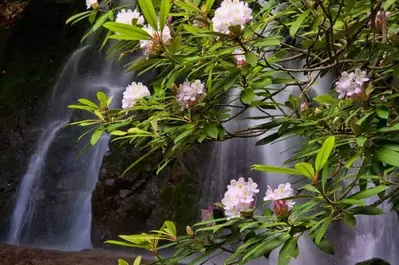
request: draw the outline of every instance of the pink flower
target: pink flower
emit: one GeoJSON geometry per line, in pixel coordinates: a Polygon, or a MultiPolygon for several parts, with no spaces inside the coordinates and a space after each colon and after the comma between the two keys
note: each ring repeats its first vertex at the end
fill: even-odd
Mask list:
{"type": "Polygon", "coordinates": [[[366,71],[361,71],[360,69],[356,69],[355,72],[347,73],[348,72],[343,72],[338,82],[335,83],[336,87],[336,91],[340,94],[339,95],[340,100],[346,96],[352,96],[359,93],[363,92],[363,87],[365,82],[369,81],[369,78],[366,77],[367,74],[366,71]]]}
{"type": "Polygon", "coordinates": [[[287,184],[280,184],[277,189],[273,190],[269,185],[266,192],[266,196],[264,197],[264,201],[273,201],[273,209],[276,215],[277,216],[281,216],[285,215],[288,211],[288,210],[294,206],[295,202],[291,200],[282,200],[282,199],[290,197],[294,195],[294,193],[290,183],[285,183],[287,184]]]}
{"type": "Polygon", "coordinates": [[[246,65],[247,63],[245,55],[245,52],[241,49],[235,49],[233,53],[233,57],[237,65],[237,66],[246,65]]]}

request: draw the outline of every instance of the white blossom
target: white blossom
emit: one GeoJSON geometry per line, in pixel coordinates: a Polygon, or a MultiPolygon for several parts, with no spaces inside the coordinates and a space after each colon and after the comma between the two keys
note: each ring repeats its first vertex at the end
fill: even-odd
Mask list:
{"type": "Polygon", "coordinates": [[[204,84],[199,80],[195,80],[195,81],[191,83],[187,81],[180,85],[178,89],[177,100],[183,110],[189,107],[197,102],[199,98],[204,92],[204,84]]]}
{"type": "Polygon", "coordinates": [[[237,65],[238,66],[247,64],[246,58],[245,56],[245,52],[241,49],[235,49],[233,53],[233,57],[237,65]]]}
{"type": "Polygon", "coordinates": [[[147,86],[143,85],[141,82],[135,83],[137,82],[134,82],[126,88],[125,92],[123,92],[122,107],[124,109],[128,109],[133,107],[138,99],[148,96],[150,96],[150,92],[147,86]]]}
{"type": "Polygon", "coordinates": [[[221,202],[224,206],[225,214],[229,219],[236,217],[239,217],[241,212],[249,209],[253,207],[254,201],[254,196],[259,192],[258,185],[249,177],[247,183],[244,178],[240,177],[238,181],[233,179],[230,184],[226,187],[228,189],[224,195],[224,197],[221,202]]]}
{"type": "Polygon", "coordinates": [[[221,5],[218,9],[216,9],[214,18],[212,19],[214,31],[227,34],[229,33],[229,27],[239,25],[243,28],[252,18],[252,10],[249,8],[247,3],[237,0],[224,0],[221,5]]]}
{"type": "Polygon", "coordinates": [[[172,38],[170,30],[168,26],[165,26],[162,32],[158,31],[155,31],[151,26],[147,25],[146,25],[142,28],[151,36],[151,40],[140,40],[140,46],[143,50],[143,53],[147,56],[157,51],[160,47],[161,43],[168,43],[172,38]]]}
{"type": "MultiPolygon", "coordinates": [[[[280,184],[277,189],[272,189],[269,185],[266,194],[266,195],[263,200],[266,201],[279,201],[285,198],[291,197],[295,194],[292,188],[290,183],[285,183],[287,184],[280,184]]],[[[294,206],[295,202],[291,200],[285,200],[285,201],[290,209],[294,206]]]]}
{"type": "Polygon", "coordinates": [[[352,95],[361,93],[363,91],[363,87],[364,83],[365,82],[369,81],[369,78],[365,78],[367,74],[366,71],[361,71],[360,69],[356,69],[355,72],[347,73],[348,72],[343,72],[338,82],[336,82],[336,90],[339,94],[339,98],[343,98],[346,96],[352,96],[352,95]]]}
{"type": "Polygon", "coordinates": [[[129,9],[127,10],[123,9],[117,14],[116,18],[116,22],[121,23],[132,25],[134,23],[132,23],[134,19],[137,19],[137,24],[142,25],[144,24],[144,17],[136,10],[133,11],[129,9]]]}
{"type": "Polygon", "coordinates": [[[89,9],[94,5],[98,5],[98,1],[96,0],[86,0],[86,5],[88,10],[89,9]]]}

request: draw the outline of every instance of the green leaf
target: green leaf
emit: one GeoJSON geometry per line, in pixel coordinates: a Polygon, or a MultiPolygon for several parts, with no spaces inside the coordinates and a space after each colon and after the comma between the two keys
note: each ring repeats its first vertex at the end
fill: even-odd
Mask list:
{"type": "Polygon", "coordinates": [[[273,166],[261,165],[256,164],[252,166],[252,170],[263,171],[263,172],[278,173],[294,175],[301,175],[301,174],[298,170],[290,168],[275,166],[273,166]]]}
{"type": "Polygon", "coordinates": [[[142,260],[141,256],[140,256],[136,257],[136,259],[134,261],[133,265],[140,265],[141,263],[141,258],[142,260]]]}
{"type": "Polygon", "coordinates": [[[268,85],[272,84],[272,80],[269,78],[267,77],[262,79],[251,83],[250,86],[254,89],[263,89],[268,85]]]}
{"type": "Polygon", "coordinates": [[[161,0],[160,15],[160,26],[161,32],[164,29],[165,25],[166,25],[170,10],[170,0],[161,0]]]}
{"type": "Polygon", "coordinates": [[[316,245],[319,245],[329,225],[331,224],[333,216],[333,212],[327,217],[326,217],[318,230],[315,234],[315,241],[316,245]]]}
{"type": "Polygon", "coordinates": [[[295,167],[301,174],[311,179],[314,175],[315,173],[314,169],[311,164],[304,162],[303,162],[296,164],[295,167]]]}
{"type": "Polygon", "coordinates": [[[100,129],[96,130],[92,135],[90,140],[90,144],[94,146],[98,141],[104,132],[104,130],[100,129]]]}
{"type": "Polygon", "coordinates": [[[354,228],[356,225],[356,218],[351,214],[345,214],[343,218],[344,223],[350,227],[354,228]]]}
{"type": "Polygon", "coordinates": [[[79,109],[88,111],[92,111],[91,112],[95,110],[97,110],[93,108],[93,107],[81,105],[68,105],[68,108],[73,109],[79,109]]]}
{"type": "Polygon", "coordinates": [[[105,93],[100,91],[98,92],[97,93],[97,99],[99,100],[101,108],[102,107],[106,107],[107,105],[107,97],[105,93]]]}
{"type": "Polygon", "coordinates": [[[86,11],[81,13],[76,14],[67,19],[66,24],[68,24],[76,19],[81,18],[79,17],[87,16],[92,12],[93,12],[91,9],[90,11],[86,11]]]}
{"type": "Polygon", "coordinates": [[[278,265],[288,265],[291,259],[297,257],[299,253],[298,246],[298,238],[294,237],[285,242],[279,253],[278,260],[278,265]]]}
{"type": "Polygon", "coordinates": [[[192,134],[192,132],[196,129],[189,129],[185,131],[179,135],[174,139],[174,143],[176,144],[177,143],[191,134],[192,134]]]}
{"type": "Polygon", "coordinates": [[[107,101],[107,106],[109,107],[112,102],[114,96],[112,96],[108,98],[107,101]]]}
{"type": "Polygon", "coordinates": [[[255,67],[257,64],[258,60],[258,56],[257,54],[253,52],[250,52],[245,55],[246,56],[246,60],[249,65],[253,67],[255,67]]]}
{"type": "Polygon", "coordinates": [[[138,3],[144,16],[146,20],[155,31],[159,30],[158,29],[158,21],[156,13],[153,5],[152,0],[138,0],[138,3]]]}
{"type": "Polygon", "coordinates": [[[255,42],[253,46],[258,48],[272,46],[280,46],[281,42],[281,36],[270,36],[272,37],[261,38],[261,41],[255,42]]]}
{"type": "Polygon", "coordinates": [[[218,135],[218,131],[217,124],[213,123],[209,123],[205,125],[205,129],[206,133],[209,137],[214,138],[216,139],[218,135]]]}
{"type": "Polygon", "coordinates": [[[98,19],[97,20],[95,24],[93,26],[91,30],[93,31],[93,32],[97,30],[109,19],[113,16],[113,12],[112,10],[104,14],[98,19]]]}
{"type": "MultiPolygon", "coordinates": [[[[145,31],[137,26],[120,23],[114,22],[108,22],[103,25],[103,26],[108,29],[115,32],[120,33],[123,37],[123,39],[132,40],[148,40],[150,39],[150,35],[145,31]]],[[[113,38],[115,38],[119,35],[114,35],[112,36],[117,36],[113,38]]]]}
{"type": "Polygon", "coordinates": [[[165,221],[162,227],[162,229],[163,229],[169,232],[171,234],[169,235],[176,236],[177,234],[177,232],[176,227],[174,223],[170,221],[165,221]]]}
{"type": "Polygon", "coordinates": [[[255,97],[255,93],[254,93],[253,89],[247,88],[242,91],[241,94],[240,98],[243,103],[248,105],[252,103],[255,97]]]}
{"type": "Polygon", "coordinates": [[[399,152],[394,151],[390,149],[381,148],[374,151],[374,156],[380,161],[387,164],[394,166],[399,167],[399,162],[398,155],[399,157],[399,152]]]}
{"type": "Polygon", "coordinates": [[[399,129],[399,123],[395,124],[394,126],[388,127],[383,127],[379,129],[378,128],[378,132],[383,132],[398,131],[399,129]]]}
{"type": "Polygon", "coordinates": [[[304,22],[310,11],[311,10],[307,10],[301,14],[292,24],[290,28],[290,33],[291,37],[295,37],[296,34],[303,22],[304,22]]]}
{"type": "Polygon", "coordinates": [[[357,145],[361,147],[363,147],[365,142],[366,142],[367,138],[364,136],[360,136],[356,138],[357,142],[357,145]]]}
{"type": "Polygon", "coordinates": [[[325,94],[318,96],[315,98],[314,99],[315,101],[320,103],[323,104],[331,105],[335,103],[337,100],[335,98],[328,94],[325,94]]]}
{"type": "Polygon", "coordinates": [[[206,10],[209,11],[212,7],[215,1],[216,0],[206,0],[205,7],[206,5],[206,10]]]}
{"type": "Polygon", "coordinates": [[[274,133],[262,139],[257,142],[256,141],[256,146],[263,145],[265,145],[274,141],[278,139],[279,137],[280,139],[280,135],[277,131],[276,133],[274,133]]]}
{"type": "Polygon", "coordinates": [[[334,250],[333,245],[329,241],[324,238],[322,238],[319,243],[320,244],[315,244],[317,245],[319,249],[328,254],[334,255],[332,254],[334,254],[334,250]]]}
{"type": "Polygon", "coordinates": [[[382,106],[376,108],[376,113],[380,118],[385,119],[387,120],[389,117],[389,110],[385,107],[380,107],[382,106]]]}
{"type": "MultiPolygon", "coordinates": [[[[196,12],[200,13],[202,11],[197,7],[199,6],[197,6],[192,3],[188,1],[189,2],[178,1],[173,2],[180,7],[186,10],[187,11],[196,12]]],[[[183,25],[184,27],[187,25],[183,25]]]]}
{"type": "Polygon", "coordinates": [[[334,147],[335,141],[335,137],[333,136],[329,136],[324,142],[322,146],[318,152],[318,154],[315,161],[315,168],[317,172],[321,170],[328,159],[334,147]]]}
{"type": "Polygon", "coordinates": [[[396,0],[388,0],[384,1],[384,2],[383,6],[384,10],[388,10],[390,6],[396,2],[396,0]]]}
{"type": "Polygon", "coordinates": [[[379,208],[371,206],[360,206],[351,209],[351,213],[355,214],[364,215],[381,215],[385,214],[383,210],[379,208]]]}
{"type": "Polygon", "coordinates": [[[347,198],[350,199],[354,199],[356,200],[368,198],[378,194],[379,193],[387,189],[389,187],[381,185],[373,188],[367,189],[363,191],[358,192],[347,198]]]}
{"type": "Polygon", "coordinates": [[[261,243],[256,247],[249,251],[242,259],[242,263],[245,263],[249,261],[265,255],[269,255],[271,251],[275,249],[285,243],[291,236],[288,234],[285,234],[275,237],[272,236],[268,238],[261,243]]]}
{"type": "Polygon", "coordinates": [[[126,261],[122,259],[118,259],[118,265],[129,265],[127,261],[126,263],[126,261]]]}
{"type": "Polygon", "coordinates": [[[111,134],[111,135],[122,136],[127,134],[128,133],[123,131],[117,130],[116,131],[112,131],[111,134]]]}
{"type": "Polygon", "coordinates": [[[353,205],[364,205],[364,201],[356,199],[352,199],[348,198],[349,199],[344,199],[339,202],[341,203],[353,205]]]}
{"type": "Polygon", "coordinates": [[[303,189],[304,189],[311,192],[320,193],[320,191],[315,187],[309,184],[305,184],[303,187],[303,189]]]}
{"type": "Polygon", "coordinates": [[[87,99],[82,98],[77,100],[79,101],[79,102],[83,104],[94,108],[98,108],[98,105],[97,105],[93,102],[87,99]]]}

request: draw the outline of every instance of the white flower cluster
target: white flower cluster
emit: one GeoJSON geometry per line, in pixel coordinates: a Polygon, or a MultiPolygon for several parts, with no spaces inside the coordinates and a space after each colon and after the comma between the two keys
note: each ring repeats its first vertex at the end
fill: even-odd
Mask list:
{"type": "Polygon", "coordinates": [[[247,63],[245,55],[245,52],[241,49],[235,49],[233,53],[233,57],[237,65],[237,66],[246,65],[247,63]]]}
{"type": "Polygon", "coordinates": [[[177,100],[181,106],[182,110],[189,108],[189,107],[197,102],[199,98],[204,92],[204,84],[199,80],[195,80],[195,81],[191,83],[187,81],[180,85],[178,89],[177,100]]]}
{"type": "MultiPolygon", "coordinates": [[[[291,197],[295,194],[292,188],[290,183],[285,183],[287,184],[280,184],[277,189],[272,189],[269,185],[266,194],[266,195],[263,200],[266,201],[278,201],[285,198],[291,197]]],[[[290,209],[294,206],[295,202],[291,200],[285,200],[285,201],[290,209]]]]}
{"type": "Polygon", "coordinates": [[[218,9],[216,9],[214,18],[212,19],[214,31],[227,34],[229,33],[229,27],[232,26],[241,25],[241,28],[243,28],[245,24],[252,19],[252,10],[249,8],[247,3],[237,0],[224,0],[221,5],[218,9]]]}
{"type": "Polygon", "coordinates": [[[124,109],[128,109],[133,107],[138,99],[148,96],[150,96],[150,92],[147,86],[143,85],[140,81],[139,83],[134,82],[126,88],[125,92],[123,92],[122,107],[124,109]]]}
{"type": "Polygon", "coordinates": [[[145,21],[143,16],[136,10],[133,11],[129,9],[128,10],[124,9],[123,9],[117,14],[116,18],[116,22],[130,25],[134,24],[132,23],[134,19],[137,19],[137,24],[142,25],[143,25],[145,21]]]}
{"type": "Polygon", "coordinates": [[[89,9],[93,6],[98,6],[98,1],[96,0],[86,0],[86,5],[88,10],[89,9]]]}
{"type": "Polygon", "coordinates": [[[151,36],[151,40],[140,40],[140,46],[143,50],[144,54],[147,56],[157,51],[160,47],[161,43],[167,44],[172,38],[170,30],[168,26],[165,26],[161,33],[160,31],[155,31],[151,26],[147,25],[142,28],[151,36]]]}
{"type": "Polygon", "coordinates": [[[356,69],[355,72],[347,73],[348,72],[343,72],[338,82],[336,82],[336,90],[339,94],[339,98],[341,99],[345,97],[346,96],[352,96],[352,95],[361,93],[363,91],[363,87],[364,83],[365,82],[369,81],[369,78],[365,78],[367,74],[366,71],[361,71],[360,69],[356,69]]]}
{"type": "Polygon", "coordinates": [[[251,208],[254,204],[254,196],[259,192],[258,185],[249,177],[247,183],[244,178],[240,177],[238,181],[234,180],[231,181],[230,185],[228,185],[228,189],[224,195],[224,197],[221,202],[224,205],[225,215],[229,218],[239,217],[241,212],[245,211],[251,208]]]}

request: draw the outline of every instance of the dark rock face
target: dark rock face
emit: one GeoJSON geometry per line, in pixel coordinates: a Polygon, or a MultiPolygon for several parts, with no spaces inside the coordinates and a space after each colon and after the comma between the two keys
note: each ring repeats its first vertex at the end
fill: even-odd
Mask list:
{"type": "Polygon", "coordinates": [[[198,160],[198,155],[206,149],[197,150],[178,159],[158,175],[154,174],[157,163],[160,159],[160,154],[155,155],[142,163],[121,178],[121,174],[129,165],[143,154],[131,147],[118,147],[114,144],[109,156],[105,156],[98,183],[92,198],[93,217],[92,224],[92,240],[94,245],[98,247],[102,246],[104,241],[110,239],[116,239],[118,235],[139,233],[146,232],[152,229],[159,229],[163,222],[167,220],[174,221],[177,225],[180,233],[184,233],[186,225],[193,223],[198,215],[199,190],[198,186],[201,164],[198,160]]]}
{"type": "Polygon", "coordinates": [[[24,11],[10,27],[0,27],[0,151],[0,231],[6,231],[6,220],[13,206],[13,202],[20,179],[25,172],[28,160],[33,151],[38,135],[42,117],[46,110],[47,104],[47,98],[53,86],[59,70],[71,51],[77,47],[84,30],[81,26],[73,27],[65,26],[65,20],[79,9],[84,7],[82,3],[65,3],[61,4],[54,1],[30,1],[24,11]]]}
{"type": "Polygon", "coordinates": [[[390,265],[390,264],[381,259],[377,258],[372,258],[374,259],[369,260],[359,263],[355,264],[358,265],[390,265]]]}

